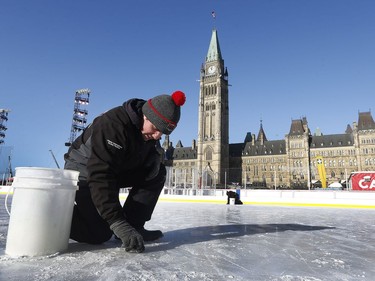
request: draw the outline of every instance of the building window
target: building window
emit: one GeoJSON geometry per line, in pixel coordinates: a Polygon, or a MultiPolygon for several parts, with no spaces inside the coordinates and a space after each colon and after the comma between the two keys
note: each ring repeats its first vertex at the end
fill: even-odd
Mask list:
{"type": "Polygon", "coordinates": [[[206,160],[212,160],[212,151],[209,147],[206,151],[206,160]]]}

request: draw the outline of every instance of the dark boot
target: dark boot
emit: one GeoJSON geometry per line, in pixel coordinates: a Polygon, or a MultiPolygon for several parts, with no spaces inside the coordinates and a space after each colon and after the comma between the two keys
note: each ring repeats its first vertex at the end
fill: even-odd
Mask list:
{"type": "MultiPolygon", "coordinates": [[[[143,228],[136,228],[136,229],[142,236],[145,242],[146,241],[153,241],[158,239],[164,236],[162,232],[159,230],[155,230],[151,231],[147,230],[142,227],[143,228]]],[[[115,235],[114,236],[116,240],[120,240],[120,238],[115,235]]]]}
{"type": "Polygon", "coordinates": [[[153,241],[158,239],[162,237],[163,237],[163,233],[159,230],[151,230],[153,231],[147,230],[143,227],[140,228],[136,228],[136,229],[142,236],[145,242],[146,241],[153,241]]]}

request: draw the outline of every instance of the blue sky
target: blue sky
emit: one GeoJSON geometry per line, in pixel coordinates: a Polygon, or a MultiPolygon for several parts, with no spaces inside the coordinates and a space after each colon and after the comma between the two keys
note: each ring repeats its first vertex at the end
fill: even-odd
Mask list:
{"type": "Polygon", "coordinates": [[[261,119],[268,140],[283,139],[290,129],[291,120],[306,117],[313,133],[318,126],[324,135],[343,133],[348,125],[358,120],[358,112],[374,110],[375,78],[375,1],[369,0],[226,0],[154,1],[45,0],[21,1],[1,0],[0,5],[0,108],[10,109],[4,147],[12,147],[12,167],[25,166],[56,167],[49,150],[53,151],[60,165],[63,166],[63,155],[68,148],[63,145],[69,139],[75,90],[86,88],[91,90],[88,118],[91,122],[95,116],[134,97],[146,98],[179,90],[186,92],[188,102],[183,106],[180,124],[171,137],[174,145],[180,140],[188,147],[197,136],[199,80],[200,67],[206,56],[213,26],[217,29],[223,58],[229,71],[230,143],[242,142],[247,132],[258,134],[261,119]],[[216,21],[210,16],[213,10],[216,14],[216,21]]]}

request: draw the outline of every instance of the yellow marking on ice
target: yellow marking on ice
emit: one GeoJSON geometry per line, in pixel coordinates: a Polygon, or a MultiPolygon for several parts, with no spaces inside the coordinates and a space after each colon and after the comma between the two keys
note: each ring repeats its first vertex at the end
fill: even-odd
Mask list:
{"type": "Polygon", "coordinates": [[[281,206],[286,206],[307,207],[322,207],[343,208],[356,208],[371,209],[375,209],[375,205],[368,205],[348,204],[342,204],[314,203],[302,203],[282,202],[243,202],[244,204],[253,205],[260,205],[281,206]]]}

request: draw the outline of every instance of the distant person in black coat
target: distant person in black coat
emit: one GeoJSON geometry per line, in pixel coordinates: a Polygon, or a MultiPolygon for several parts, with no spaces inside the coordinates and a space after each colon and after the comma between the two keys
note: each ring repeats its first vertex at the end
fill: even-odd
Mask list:
{"type": "Polygon", "coordinates": [[[236,192],[232,191],[228,191],[226,192],[227,198],[227,204],[230,204],[230,198],[234,198],[235,200],[235,204],[241,204],[242,206],[243,202],[240,199],[238,194],[236,192]]]}

